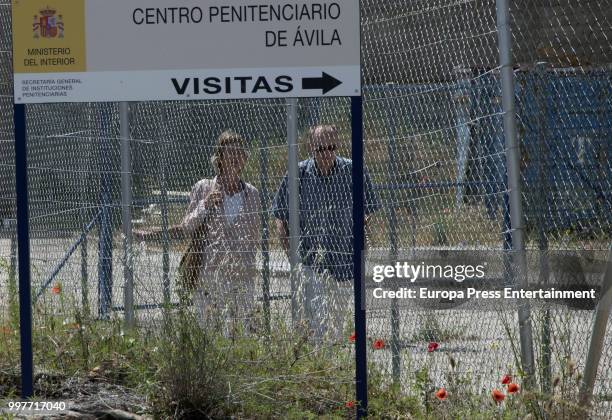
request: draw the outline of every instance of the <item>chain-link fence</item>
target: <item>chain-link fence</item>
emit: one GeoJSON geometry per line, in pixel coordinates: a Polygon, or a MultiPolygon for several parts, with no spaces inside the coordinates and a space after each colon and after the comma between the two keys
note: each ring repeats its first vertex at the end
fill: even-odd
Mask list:
{"type": "MultiPolygon", "coordinates": [[[[248,306],[262,325],[278,318],[287,323],[329,312],[348,321],[334,331],[336,341],[349,341],[353,315],[351,282],[335,281],[352,263],[352,249],[341,246],[351,238],[350,174],[337,165],[331,181],[307,184],[321,174],[311,157],[328,154],[350,158],[350,107],[348,99],[324,98],[290,102],[283,100],[130,103],[127,121],[120,122],[118,104],[28,105],[28,163],[34,328],[50,316],[74,323],[75,306],[99,318],[124,317],[124,267],[127,260],[122,233],[121,155],[120,124],[129,124],[132,194],[131,212],[134,235],[132,254],[136,324],[161,332],[167,305],[178,304],[178,268],[193,230],[181,231],[187,217],[216,185],[196,182],[216,176],[212,162],[219,134],[230,128],[249,141],[250,154],[240,178],[257,188],[257,205],[244,196],[234,204],[227,194],[221,214],[208,228],[224,230],[215,252],[224,258],[209,263],[208,279],[223,286],[225,299],[254,295],[248,306]],[[282,234],[282,184],[288,169],[288,117],[296,112],[300,186],[300,274],[293,274],[282,234]],[[231,272],[232,256],[254,253],[255,276],[246,292],[233,283],[244,274],[231,272]],[[312,126],[334,124],[338,131],[337,150],[312,141],[312,126]],[[328,295],[337,299],[315,304],[301,314],[305,301],[328,295]],[[325,266],[335,280],[303,269],[325,266]]],[[[511,247],[506,156],[495,0],[373,1],[361,1],[365,163],[370,180],[366,197],[371,195],[366,266],[418,257],[429,251],[471,251],[490,259],[503,259],[503,250],[511,247]]],[[[592,261],[605,261],[612,231],[612,101],[611,96],[612,4],[608,1],[511,1],[515,92],[526,243],[529,261],[535,261],[535,277],[569,268],[585,272],[592,261]]],[[[504,374],[520,374],[517,304],[440,298],[384,304],[367,300],[368,358],[375,379],[398,384],[406,394],[428,393],[430,389],[466,387],[476,392],[495,388],[504,374]]],[[[583,372],[593,323],[595,302],[564,301],[531,307],[537,386],[548,393],[570,365],[583,372]]],[[[11,39],[9,29],[0,33],[0,71],[2,270],[0,281],[0,326],[8,326],[17,301],[14,157],[12,111],[11,39]]],[[[605,418],[611,407],[612,333],[609,325],[595,389],[596,414],[605,418]]],[[[221,319],[242,317],[226,303],[211,306],[221,319]]],[[[0,4],[1,27],[10,28],[10,4],[0,4]]],[[[501,268],[490,282],[512,283],[501,268]]],[[[196,306],[212,305],[203,298],[196,306]]],[[[571,398],[573,390],[564,390],[564,397],[571,398]]]]}

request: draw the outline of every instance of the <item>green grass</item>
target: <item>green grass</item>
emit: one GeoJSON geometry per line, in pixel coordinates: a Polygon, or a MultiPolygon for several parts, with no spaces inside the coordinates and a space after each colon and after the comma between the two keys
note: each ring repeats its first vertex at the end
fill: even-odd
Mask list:
{"type": "MultiPolygon", "coordinates": [[[[271,333],[249,334],[239,331],[227,338],[215,330],[201,328],[190,311],[167,310],[165,322],[153,331],[123,329],[122,320],[99,321],[90,319],[71,306],[64,306],[67,316],[47,316],[37,321],[34,333],[34,353],[37,370],[36,396],[51,398],[63,382],[72,377],[91,378],[130,389],[147,400],[147,414],[160,418],[206,418],[275,419],[345,419],[354,417],[354,408],[347,407],[354,399],[354,345],[344,336],[321,347],[314,347],[308,332],[305,328],[290,329],[280,320],[273,321],[271,333]]],[[[457,419],[461,418],[488,419],[540,418],[544,410],[556,419],[578,414],[576,403],[578,375],[575,365],[567,364],[561,377],[555,378],[551,395],[522,390],[516,395],[508,395],[502,404],[494,403],[489,389],[474,393],[471,377],[464,373],[459,362],[449,355],[445,381],[448,397],[442,401],[434,396],[437,389],[426,364],[413,373],[410,387],[401,390],[393,384],[389,374],[372,362],[369,366],[369,410],[371,418],[457,419]]],[[[19,359],[18,330],[1,330],[0,351],[0,384],[6,391],[6,399],[18,398],[17,364],[19,359]]],[[[437,328],[429,324],[428,335],[437,328]]],[[[439,331],[446,339],[450,331],[439,331]]],[[[519,376],[514,380],[522,384],[519,376]]]]}

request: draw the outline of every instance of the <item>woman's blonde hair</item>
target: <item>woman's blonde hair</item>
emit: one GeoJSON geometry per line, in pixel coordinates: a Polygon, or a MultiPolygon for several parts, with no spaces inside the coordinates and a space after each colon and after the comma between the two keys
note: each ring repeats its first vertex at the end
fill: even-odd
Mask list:
{"type": "Polygon", "coordinates": [[[216,173],[220,174],[219,159],[221,156],[223,151],[227,149],[236,149],[243,150],[248,156],[248,146],[246,140],[239,134],[232,130],[225,130],[220,134],[218,138],[211,158],[211,162],[216,173]]]}

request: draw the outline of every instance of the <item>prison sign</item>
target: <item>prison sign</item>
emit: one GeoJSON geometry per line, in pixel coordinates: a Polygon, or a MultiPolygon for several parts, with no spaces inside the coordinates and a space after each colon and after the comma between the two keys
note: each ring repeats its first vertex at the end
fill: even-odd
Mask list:
{"type": "Polygon", "coordinates": [[[179,2],[168,0],[12,0],[14,87],[16,103],[221,99],[332,96],[353,96],[361,94],[359,0],[299,0],[289,1],[267,0],[238,1],[228,0],[183,0],[179,2]]]}

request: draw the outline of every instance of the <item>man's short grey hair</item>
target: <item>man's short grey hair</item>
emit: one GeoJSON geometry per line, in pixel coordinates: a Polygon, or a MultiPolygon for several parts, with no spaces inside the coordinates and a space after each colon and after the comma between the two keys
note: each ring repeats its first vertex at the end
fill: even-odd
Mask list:
{"type": "Polygon", "coordinates": [[[311,144],[314,140],[316,136],[334,136],[339,137],[339,131],[336,125],[330,124],[325,125],[318,125],[310,128],[309,133],[309,140],[311,144]]]}

